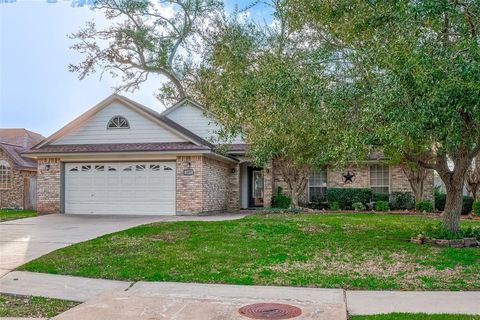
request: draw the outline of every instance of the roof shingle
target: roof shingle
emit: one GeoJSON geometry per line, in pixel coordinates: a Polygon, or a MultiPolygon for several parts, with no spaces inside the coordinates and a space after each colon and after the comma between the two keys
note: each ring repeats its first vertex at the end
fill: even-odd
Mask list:
{"type": "Polygon", "coordinates": [[[196,145],[190,142],[172,142],[168,143],[134,143],[112,144],[89,144],[53,145],[49,145],[36,149],[32,149],[25,152],[25,154],[44,153],[78,153],[101,152],[129,152],[168,151],[209,150],[210,148],[200,145],[196,145]]]}

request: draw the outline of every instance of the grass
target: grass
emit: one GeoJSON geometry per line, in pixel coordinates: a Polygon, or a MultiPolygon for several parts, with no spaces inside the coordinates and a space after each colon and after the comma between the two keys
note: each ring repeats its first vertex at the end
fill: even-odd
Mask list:
{"type": "Polygon", "coordinates": [[[37,216],[37,212],[32,210],[22,210],[4,209],[0,209],[0,222],[7,221],[15,220],[18,219],[37,216]]]}
{"type": "Polygon", "coordinates": [[[387,314],[365,316],[354,316],[350,317],[350,320],[480,320],[480,316],[466,315],[456,315],[440,314],[436,315],[422,314],[417,314],[395,313],[387,314]]]}
{"type": "Polygon", "coordinates": [[[13,296],[0,294],[0,317],[53,317],[79,304],[78,302],[30,296],[28,297],[13,296]]]}
{"type": "MultiPolygon", "coordinates": [[[[141,226],[60,249],[21,266],[19,270],[89,277],[136,281],[163,281],[294,286],[361,289],[418,290],[480,290],[480,248],[459,249],[435,247],[410,243],[408,239],[434,222],[431,218],[411,216],[363,214],[303,214],[297,215],[271,214],[250,216],[240,220],[216,222],[181,222],[159,223],[141,226]]],[[[479,221],[462,221],[462,225],[479,226],[479,221]]]]}

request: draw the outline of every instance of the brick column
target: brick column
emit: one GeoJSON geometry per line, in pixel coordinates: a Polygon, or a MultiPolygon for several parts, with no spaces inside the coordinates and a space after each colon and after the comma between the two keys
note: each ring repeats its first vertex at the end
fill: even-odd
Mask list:
{"type": "Polygon", "coordinates": [[[268,161],[264,167],[264,207],[266,208],[270,208],[271,206],[273,195],[273,167],[273,163],[270,159],[270,161],[268,161]]]}
{"type": "Polygon", "coordinates": [[[53,158],[51,159],[38,159],[37,184],[37,210],[39,214],[60,213],[60,194],[61,166],[60,159],[53,158]]]}
{"type": "Polygon", "coordinates": [[[231,212],[239,211],[240,209],[240,165],[236,164],[231,168],[229,176],[228,193],[227,210],[231,212]]]}
{"type": "Polygon", "coordinates": [[[202,160],[202,156],[184,156],[176,158],[176,215],[186,215],[200,213],[203,209],[203,196],[202,198],[203,191],[202,182],[203,184],[202,160]],[[193,169],[193,175],[186,175],[182,172],[186,169],[193,169]]]}

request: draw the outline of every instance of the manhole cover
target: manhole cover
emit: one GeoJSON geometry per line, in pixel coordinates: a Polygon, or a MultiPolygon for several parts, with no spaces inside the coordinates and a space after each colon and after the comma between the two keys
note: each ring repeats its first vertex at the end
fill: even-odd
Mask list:
{"type": "Polygon", "coordinates": [[[290,319],[301,315],[301,309],[291,305],[274,303],[259,303],[255,304],[247,305],[239,309],[239,313],[242,315],[252,319],[290,319]]]}

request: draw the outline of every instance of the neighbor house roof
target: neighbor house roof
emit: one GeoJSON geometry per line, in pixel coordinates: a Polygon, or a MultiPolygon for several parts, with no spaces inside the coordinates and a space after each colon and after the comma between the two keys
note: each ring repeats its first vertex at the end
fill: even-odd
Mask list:
{"type": "Polygon", "coordinates": [[[20,168],[29,169],[36,169],[37,163],[35,160],[23,157],[22,158],[22,153],[28,150],[33,146],[37,144],[45,138],[42,135],[22,128],[11,128],[6,129],[0,129],[0,148],[11,158],[14,163],[16,167],[20,168]]]}

